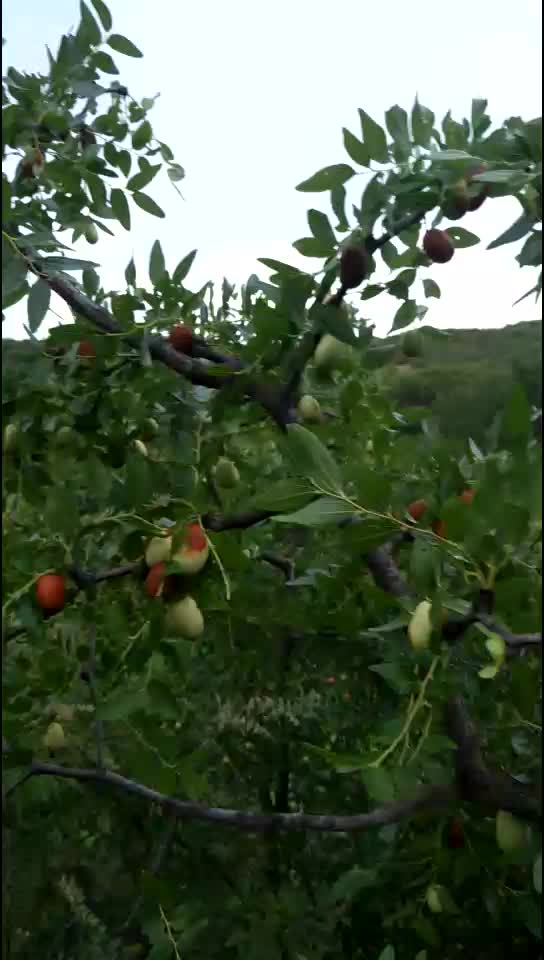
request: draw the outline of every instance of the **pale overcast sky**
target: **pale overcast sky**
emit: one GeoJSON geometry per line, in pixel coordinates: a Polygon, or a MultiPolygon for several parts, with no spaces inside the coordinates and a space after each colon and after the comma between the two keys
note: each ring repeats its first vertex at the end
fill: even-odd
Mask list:
{"type": "MultiPolygon", "coordinates": [[[[148,190],[167,213],[163,221],[135,211],[130,235],[119,226],[115,240],[105,237],[94,248],[81,241],[78,252],[100,262],[105,287],[122,287],[124,268],[133,253],[143,282],[151,244],[159,237],[170,269],[192,248],[200,250],[187,282],[195,289],[209,279],[243,283],[252,271],[267,276],[256,257],[273,257],[315,269],[318,265],[298,255],[290,243],[308,234],[305,212],[311,205],[329,212],[327,195],[295,193],[294,186],[324,165],[349,160],[342,146],[342,126],[360,135],[357,107],[362,107],[383,125],[384,111],[396,103],[410,110],[415,94],[441,118],[450,107],[456,120],[470,113],[471,98],[486,96],[494,123],[514,114],[529,119],[541,115],[541,5],[539,0],[460,0],[452,7],[424,0],[372,3],[354,0],[276,0],[265,3],[258,0],[153,0],[152,4],[125,0],[109,0],[114,32],[124,34],[145,53],[139,61],[114,53],[123,81],[137,98],[162,94],[150,116],[156,135],[170,145],[187,175],[181,186],[185,201],[180,199],[162,172],[148,190]]],[[[540,317],[541,309],[532,296],[513,309],[512,303],[536,281],[536,273],[515,263],[516,245],[489,252],[481,247],[458,251],[450,265],[433,267],[432,275],[442,287],[442,301],[432,300],[425,322],[438,327],[494,327],[540,317]]],[[[78,0],[5,0],[3,8],[4,64],[31,71],[45,69],[45,43],[56,52],[61,34],[78,23],[78,0]]],[[[516,201],[491,202],[463,222],[487,243],[505,229],[521,211],[516,201]]],[[[376,323],[379,334],[387,332],[399,301],[383,297],[363,303],[363,314],[376,323]]],[[[8,311],[2,335],[22,337],[26,310],[19,305],[8,311]]],[[[63,317],[67,313],[55,296],[53,305],[63,317]]],[[[356,198],[365,179],[358,177],[356,198]]]]}

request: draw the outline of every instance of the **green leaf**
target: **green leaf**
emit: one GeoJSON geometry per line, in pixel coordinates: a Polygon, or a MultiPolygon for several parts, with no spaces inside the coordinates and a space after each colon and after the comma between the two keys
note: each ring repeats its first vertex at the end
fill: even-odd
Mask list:
{"type": "Polygon", "coordinates": [[[143,56],[142,52],[129,40],[124,36],[116,34],[111,34],[107,41],[107,42],[110,47],[116,51],[127,56],[139,58],[143,56]]]}
{"type": "Polygon", "coordinates": [[[89,261],[72,258],[62,257],[50,257],[42,259],[40,266],[47,272],[59,270],[66,271],[75,271],[84,270],[90,267],[97,267],[99,264],[89,261]]]}
{"type": "Polygon", "coordinates": [[[366,300],[371,299],[383,292],[387,288],[382,284],[368,284],[363,290],[361,294],[361,300],[366,300]]]}
{"type": "Polygon", "coordinates": [[[127,199],[125,194],[120,188],[114,188],[111,190],[110,201],[112,209],[117,219],[124,228],[128,231],[130,231],[131,223],[130,211],[127,199]]]}
{"type": "Polygon", "coordinates": [[[287,428],[286,452],[295,471],[300,475],[312,480],[321,488],[322,492],[340,492],[342,485],[341,477],[337,466],[331,454],[314,433],[299,424],[289,424],[287,428]]]}
{"type": "Polygon", "coordinates": [[[542,854],[539,854],[537,858],[535,859],[533,867],[533,883],[535,891],[540,895],[542,894],[542,854]]]}
{"type": "Polygon", "coordinates": [[[434,150],[429,153],[429,158],[433,163],[437,162],[448,161],[472,160],[476,159],[464,150],[450,149],[445,149],[443,150],[434,150]]]}
{"type": "Polygon", "coordinates": [[[440,299],[441,295],[441,290],[437,283],[431,279],[427,278],[423,280],[423,285],[425,296],[428,298],[435,298],[440,299]]]}
{"type": "Polygon", "coordinates": [[[304,275],[304,272],[299,269],[299,268],[271,258],[258,258],[258,261],[270,269],[281,274],[293,276],[304,275]]]}
{"type": "Polygon", "coordinates": [[[485,99],[476,99],[478,98],[472,100],[471,115],[471,122],[473,135],[476,139],[485,129],[487,124],[484,125],[485,112],[489,102],[485,99]]]}
{"type": "Polygon", "coordinates": [[[315,496],[315,493],[308,483],[297,480],[290,479],[278,481],[265,490],[260,491],[248,501],[247,507],[251,510],[265,510],[273,512],[285,512],[291,510],[297,510],[315,496]]]}
{"type": "Polygon", "coordinates": [[[139,191],[151,182],[161,168],[161,164],[154,165],[148,164],[142,168],[140,172],[131,177],[127,184],[127,189],[133,191],[139,191]]]}
{"type": "Polygon", "coordinates": [[[151,214],[160,218],[164,218],[165,214],[152,198],[143,193],[135,192],[133,195],[133,199],[138,206],[146,212],[151,214]]]}
{"type": "Polygon", "coordinates": [[[359,108],[364,144],[370,154],[370,158],[380,163],[385,163],[389,162],[389,154],[386,135],[382,127],[378,124],[363,110],[359,108]]]}
{"type": "Polygon", "coordinates": [[[51,292],[49,285],[44,280],[38,279],[30,289],[27,301],[28,321],[30,330],[33,334],[38,330],[49,308],[51,292]]]}
{"type": "Polygon", "coordinates": [[[389,943],[384,949],[377,960],[395,960],[396,955],[394,947],[389,943]]]}
{"type": "Polygon", "coordinates": [[[395,798],[394,784],[388,772],[382,767],[366,767],[361,772],[361,777],[368,793],[370,798],[377,804],[383,804],[392,802],[395,798]]]}
{"type": "Polygon", "coordinates": [[[321,192],[331,190],[342,185],[356,173],[351,166],[344,164],[336,164],[325,167],[306,180],[300,183],[295,189],[301,192],[321,192]]]}
{"type": "Polygon", "coordinates": [[[468,247],[478,244],[480,242],[480,238],[466,229],[456,226],[446,228],[445,232],[451,239],[455,247],[461,248],[468,247]]]}
{"type": "Polygon", "coordinates": [[[523,238],[531,229],[535,220],[524,213],[504,232],[497,238],[488,245],[487,249],[493,249],[505,244],[517,241],[523,238]]]}
{"type": "Polygon", "coordinates": [[[411,154],[411,143],[408,128],[408,118],[406,110],[397,105],[395,105],[388,110],[385,115],[387,129],[395,144],[395,152],[397,160],[404,160],[411,154]]]}
{"type": "Polygon", "coordinates": [[[343,140],[346,151],[352,160],[357,164],[367,167],[370,163],[370,154],[366,145],[350,132],[347,128],[343,128],[343,140]]]}
{"type": "Polygon", "coordinates": [[[136,286],[136,272],[134,260],[132,257],[125,270],[125,278],[127,285],[132,286],[136,286]]]}
{"type": "Polygon", "coordinates": [[[181,284],[187,275],[196,256],[197,250],[195,249],[186,255],[177,265],[172,276],[172,279],[175,284],[181,284]]]}
{"type": "Polygon", "coordinates": [[[293,247],[303,256],[315,258],[329,257],[333,251],[329,245],[314,237],[307,237],[296,241],[293,243],[293,247]]]}
{"type": "Polygon", "coordinates": [[[134,132],[132,135],[132,145],[135,150],[139,150],[148,143],[152,136],[152,126],[146,119],[134,132]]]}
{"type": "Polygon", "coordinates": [[[185,169],[178,164],[171,164],[168,168],[168,175],[170,179],[173,183],[181,182],[185,177],[185,169]]]}
{"type": "Polygon", "coordinates": [[[345,210],[346,192],[345,187],[341,185],[332,189],[330,198],[331,206],[339,221],[336,229],[341,232],[346,232],[349,228],[349,224],[346,218],[345,210]]]}
{"type": "Polygon", "coordinates": [[[378,875],[376,870],[363,868],[355,866],[340,875],[331,888],[327,898],[331,904],[337,903],[346,904],[358,894],[362,890],[368,888],[374,888],[378,880],[378,875]]]}
{"type": "Polygon", "coordinates": [[[404,328],[415,321],[417,317],[417,306],[416,301],[409,299],[404,302],[396,311],[391,330],[396,330],[404,328]]]}
{"type": "Polygon", "coordinates": [[[128,177],[131,167],[132,160],[131,155],[128,150],[120,150],[117,155],[117,164],[119,168],[120,168],[124,175],[128,177]]]}
{"type": "Polygon", "coordinates": [[[156,240],[153,245],[150,253],[149,270],[150,279],[154,286],[158,285],[164,276],[166,271],[165,261],[162,249],[159,240],[156,240]]]}
{"type": "Polygon", "coordinates": [[[494,170],[475,175],[472,178],[474,182],[478,182],[504,184],[519,179],[519,170],[494,170]]]}
{"type": "Polygon", "coordinates": [[[331,525],[336,525],[341,521],[348,518],[356,513],[356,509],[338,499],[327,497],[322,497],[293,513],[276,515],[271,519],[275,522],[311,527],[331,525]]]}
{"type": "Polygon", "coordinates": [[[100,30],[91,12],[85,3],[81,0],[80,5],[81,19],[81,23],[78,30],[78,34],[83,37],[90,46],[95,46],[101,43],[102,39],[100,30]]]}
{"type": "Polygon", "coordinates": [[[359,346],[360,342],[355,335],[353,328],[348,315],[344,310],[339,309],[335,306],[316,303],[311,309],[309,315],[313,325],[317,329],[330,334],[338,340],[344,343],[354,346],[359,346]]]}
{"type": "Polygon", "coordinates": [[[94,63],[97,68],[104,73],[112,75],[119,75],[119,70],[110,55],[103,51],[98,51],[94,54],[93,59],[94,63]]]}
{"type": "Polygon", "coordinates": [[[531,234],[525,243],[520,253],[516,258],[520,266],[539,266],[542,262],[542,233],[539,231],[531,234]]]}
{"type": "Polygon", "coordinates": [[[112,26],[112,18],[109,10],[103,0],[91,0],[91,3],[97,13],[104,30],[109,31],[112,26]]]}
{"type": "Polygon", "coordinates": [[[420,104],[417,98],[412,109],[411,120],[412,136],[415,144],[424,147],[428,147],[432,133],[435,120],[435,116],[433,112],[424,106],[420,104]]]}
{"type": "Polygon", "coordinates": [[[307,214],[308,223],[313,236],[329,248],[334,248],[336,244],[336,238],[328,218],[325,213],[314,209],[310,209],[307,214]]]}

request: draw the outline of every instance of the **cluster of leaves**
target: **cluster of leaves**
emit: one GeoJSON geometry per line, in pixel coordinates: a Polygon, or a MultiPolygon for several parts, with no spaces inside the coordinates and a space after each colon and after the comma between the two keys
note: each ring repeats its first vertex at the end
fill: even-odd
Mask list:
{"type": "MultiPolygon", "coordinates": [[[[319,172],[299,189],[330,192],[338,228],[320,211],[309,211],[313,243],[298,242],[300,252],[326,259],[318,276],[269,259],[270,279],[251,276],[239,293],[225,280],[219,305],[210,284],[195,292],[184,286],[194,252],[170,272],[158,241],[151,248],[148,286],[127,265],[125,290],[104,291],[95,264],[70,257],[58,236],[70,229],[75,243],[91,224],[108,232],[112,219],[130,229],[128,197],[150,214],[162,213],[143,190],[165,161],[173,183],[183,176],[167,147],[155,138],[147,116],[152,101],[136,104],[118,83],[107,89],[101,76],[118,70],[101,42],[122,54],[139,55],[131,42],[111,32],[111,18],[102,0],[92,0],[75,34],[64,37],[45,77],[9,71],[3,82],[4,155],[39,150],[46,162],[30,176],[3,171],[3,261],[5,308],[28,296],[30,333],[40,329],[55,276],[82,271],[80,289],[94,304],[43,341],[22,344],[3,358],[3,421],[17,427],[16,447],[3,458],[3,735],[5,739],[4,896],[4,955],[56,957],[293,957],[454,958],[461,948],[480,958],[533,951],[539,936],[538,828],[521,851],[507,855],[496,849],[493,820],[470,806],[462,809],[464,847],[448,843],[448,815],[401,820],[351,835],[238,831],[192,820],[182,826],[163,805],[101,783],[67,778],[66,768],[94,769],[100,759],[107,769],[164,794],[206,806],[248,811],[357,813],[404,798],[422,785],[449,783],[453,776],[453,744],[443,728],[443,705],[460,691],[482,726],[493,762],[529,786],[539,780],[540,675],[534,654],[505,661],[491,681],[482,679],[489,630],[474,625],[454,648],[443,644],[437,627],[431,649],[414,653],[405,637],[414,599],[385,592],[369,573],[368,557],[410,524],[406,506],[419,495],[428,500],[428,514],[395,557],[416,598],[431,598],[434,614],[466,615],[477,588],[494,587],[498,615],[513,631],[530,632],[540,627],[541,447],[534,437],[531,405],[517,386],[481,447],[472,441],[459,454],[431,421],[414,436],[382,388],[380,366],[385,355],[355,307],[323,303],[337,276],[338,233],[367,244],[394,273],[392,280],[363,287],[362,299],[386,292],[402,301],[393,324],[398,330],[424,314],[410,294],[419,267],[431,266],[419,247],[420,220],[440,205],[447,188],[478,158],[488,160],[490,196],[513,195],[525,205],[542,196],[538,124],[512,120],[491,134],[483,102],[475,101],[471,122],[446,119],[438,133],[431,113],[416,103],[410,121],[398,106],[386,114],[387,133],[362,111],[362,139],[343,133],[350,158],[373,173],[350,227],[345,210],[345,185],[355,169],[343,163],[319,172]],[[140,573],[145,541],[164,523],[179,525],[202,516],[213,548],[210,562],[187,586],[205,615],[206,632],[197,645],[167,634],[163,601],[146,597],[140,573]],[[149,340],[182,318],[206,338],[218,389],[202,388],[150,362],[149,340]],[[287,379],[319,398],[324,414],[311,431],[294,422],[281,431],[248,396],[248,374],[259,377],[271,392],[287,379]],[[74,568],[95,574],[75,584],[64,611],[46,620],[35,605],[32,587],[41,572],[74,568]],[[311,362],[300,365],[300,344],[324,331],[350,344],[353,353],[344,370],[324,376],[311,362]],[[63,720],[67,743],[53,758],[66,772],[17,783],[32,762],[49,762],[42,736],[53,716],[63,720]],[[236,462],[242,481],[231,491],[217,490],[212,469],[221,455],[236,462]],[[119,326],[119,335],[98,335],[91,324],[107,306],[119,326]],[[441,889],[441,914],[430,912],[425,892],[432,883],[441,889]],[[225,376],[227,350],[244,362],[243,376],[225,376]],[[134,562],[133,576],[98,576],[134,562]],[[96,356],[82,359],[77,344],[90,339],[96,356]],[[430,531],[437,516],[446,523],[447,540],[430,531]],[[477,491],[469,508],[457,496],[469,485],[477,491]],[[107,186],[120,173],[128,179],[125,188],[107,186]],[[147,443],[147,457],[131,444],[134,438],[147,443]],[[378,225],[387,239],[372,248],[378,225]]],[[[536,261],[538,208],[515,228],[536,261]]],[[[458,246],[476,241],[456,225],[447,229],[458,246]]],[[[425,277],[425,294],[437,296],[435,280],[425,277]]]]}

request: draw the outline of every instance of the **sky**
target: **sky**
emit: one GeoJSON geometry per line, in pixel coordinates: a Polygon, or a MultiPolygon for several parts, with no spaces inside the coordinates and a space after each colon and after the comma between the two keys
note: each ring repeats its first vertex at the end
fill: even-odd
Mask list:
{"type": "MultiPolygon", "coordinates": [[[[487,98],[494,124],[516,114],[528,120],[542,114],[542,15],[539,0],[458,0],[453,8],[425,0],[372,3],[356,0],[260,0],[153,0],[153,4],[109,0],[114,32],[125,35],[144,52],[144,60],[113,54],[121,73],[119,78],[137,99],[161,93],[150,117],[156,136],[168,144],[186,171],[181,200],[162,171],[147,190],[167,213],[163,221],[136,210],[130,235],[118,226],[115,238],[102,237],[95,247],[80,240],[77,255],[98,261],[105,289],[124,287],[123,269],[133,255],[142,285],[147,282],[147,264],[152,243],[159,238],[170,271],[187,251],[199,249],[187,282],[193,290],[210,280],[242,284],[253,271],[267,277],[257,257],[272,257],[315,271],[320,264],[299,255],[290,244],[309,233],[305,212],[312,206],[331,214],[327,194],[297,194],[295,185],[329,163],[350,162],[342,144],[342,126],[360,136],[359,106],[383,125],[385,110],[397,103],[410,111],[415,95],[441,119],[449,108],[456,120],[469,115],[472,97],[487,98]]],[[[442,299],[432,301],[424,322],[440,328],[497,327],[542,316],[533,296],[513,308],[514,301],[536,283],[535,270],[517,266],[518,243],[487,252],[484,247],[520,215],[520,204],[509,198],[487,203],[462,224],[482,238],[481,246],[457,251],[449,265],[434,265],[430,274],[442,287],[442,299]]],[[[4,65],[29,71],[46,69],[45,44],[55,52],[61,35],[80,21],[77,0],[5,0],[3,7],[4,65]]],[[[364,316],[385,336],[399,302],[383,296],[362,304],[364,316]]],[[[7,311],[3,337],[25,337],[26,306],[19,304],[7,311]]],[[[69,314],[55,295],[50,304],[62,318],[69,314]]],[[[357,202],[368,175],[359,177],[353,199],[357,202]]],[[[59,321],[50,313],[39,334],[59,321]]],[[[372,280],[388,279],[384,266],[372,280]]]]}

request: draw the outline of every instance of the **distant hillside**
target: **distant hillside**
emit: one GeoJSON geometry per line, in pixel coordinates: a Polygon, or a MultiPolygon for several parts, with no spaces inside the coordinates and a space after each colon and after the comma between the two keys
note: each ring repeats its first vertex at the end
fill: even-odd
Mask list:
{"type": "MultiPolygon", "coordinates": [[[[394,402],[398,409],[407,411],[421,408],[421,413],[437,417],[445,436],[480,439],[496,414],[504,405],[516,381],[522,384],[531,403],[536,407],[542,407],[542,321],[521,323],[500,329],[478,329],[439,331],[425,326],[418,332],[423,354],[409,359],[402,351],[403,334],[386,339],[386,345],[396,345],[386,365],[381,368],[381,377],[390,390],[394,402]]],[[[5,401],[21,370],[41,353],[41,345],[30,341],[2,340],[2,360],[5,401]]],[[[46,364],[41,374],[47,376],[46,364]]]]}
{"type": "Polygon", "coordinates": [[[537,321],[521,323],[499,329],[448,330],[444,334],[429,327],[421,328],[422,355],[414,358],[405,358],[401,350],[402,336],[395,338],[400,348],[383,372],[385,380],[399,409],[424,408],[438,419],[444,434],[451,436],[480,438],[508,398],[515,382],[521,383],[533,405],[540,408],[542,404],[542,322],[537,321]]]}

